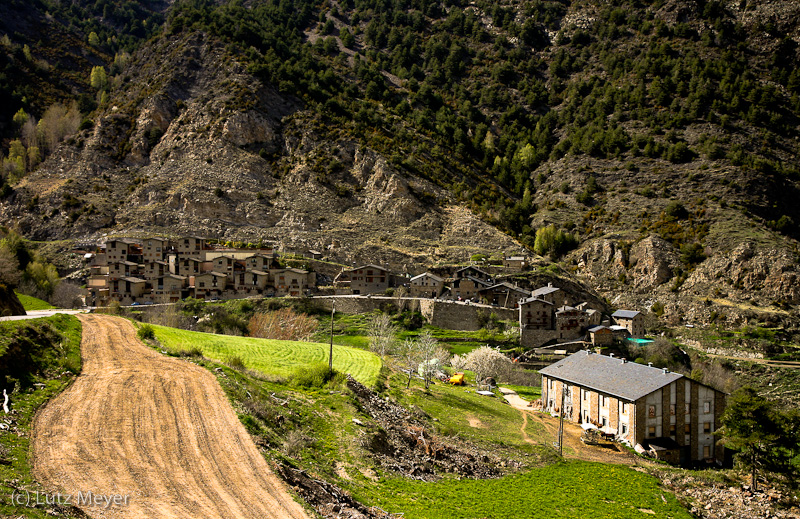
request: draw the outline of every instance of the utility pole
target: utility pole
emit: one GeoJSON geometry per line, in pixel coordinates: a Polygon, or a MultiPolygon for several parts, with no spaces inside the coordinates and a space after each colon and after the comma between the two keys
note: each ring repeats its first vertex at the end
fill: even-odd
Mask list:
{"type": "Polygon", "coordinates": [[[559,435],[558,443],[559,445],[559,456],[563,456],[563,436],[564,426],[565,402],[566,384],[563,382],[561,382],[562,386],[562,394],[560,410],[559,435]]]}
{"type": "Polygon", "coordinates": [[[333,369],[332,365],[333,363],[333,334],[334,326],[335,304],[336,300],[334,298],[333,301],[331,316],[330,344],[329,365],[329,370],[332,371],[333,369]]]}

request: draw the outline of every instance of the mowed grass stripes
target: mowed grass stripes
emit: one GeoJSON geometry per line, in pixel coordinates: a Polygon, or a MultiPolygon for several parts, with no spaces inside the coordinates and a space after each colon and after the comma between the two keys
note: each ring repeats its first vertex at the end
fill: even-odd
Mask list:
{"type": "MultiPolygon", "coordinates": [[[[283,377],[288,377],[299,367],[322,362],[328,363],[329,344],[310,342],[284,341],[222,335],[188,331],[160,326],[153,326],[157,338],[164,348],[174,353],[198,348],[205,357],[223,362],[234,356],[240,357],[247,368],[267,374],[283,377]]],[[[358,381],[370,387],[375,386],[382,364],[380,358],[372,353],[364,350],[344,346],[334,345],[334,369],[343,373],[349,373],[358,381]]]]}

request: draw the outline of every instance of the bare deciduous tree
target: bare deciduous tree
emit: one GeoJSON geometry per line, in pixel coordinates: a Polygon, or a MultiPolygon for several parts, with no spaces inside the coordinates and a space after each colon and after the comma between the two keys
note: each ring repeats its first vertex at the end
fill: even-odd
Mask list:
{"type": "Polygon", "coordinates": [[[317,329],[317,320],[304,313],[299,314],[290,308],[282,308],[275,311],[254,314],[249,323],[250,336],[255,337],[280,340],[307,341],[317,329]]]}
{"type": "Polygon", "coordinates": [[[397,347],[397,341],[396,337],[398,330],[397,326],[391,323],[390,317],[386,314],[378,314],[373,319],[369,327],[370,350],[375,353],[381,356],[392,354],[397,347]]]}
{"type": "Polygon", "coordinates": [[[63,281],[57,284],[50,299],[50,303],[59,308],[76,308],[81,306],[82,302],[80,298],[81,290],[78,285],[67,281],[63,281]]]}
{"type": "Polygon", "coordinates": [[[19,263],[15,254],[6,248],[7,247],[0,246],[0,282],[13,288],[18,286],[21,278],[21,273],[19,269],[19,263]]]}

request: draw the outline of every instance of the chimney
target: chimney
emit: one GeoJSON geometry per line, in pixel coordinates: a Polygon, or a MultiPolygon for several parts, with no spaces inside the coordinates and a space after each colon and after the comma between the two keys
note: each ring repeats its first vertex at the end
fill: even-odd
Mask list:
{"type": "Polygon", "coordinates": [[[624,364],[628,362],[626,358],[621,358],[623,364],[624,364]]]}
{"type": "Polygon", "coordinates": [[[663,370],[664,374],[668,374],[669,373],[669,369],[667,368],[663,368],[663,370]]]}
{"type": "Polygon", "coordinates": [[[652,367],[652,362],[648,362],[648,367],[652,367]]]}
{"type": "Polygon", "coordinates": [[[614,353],[612,352],[613,353],[609,353],[609,357],[612,358],[614,358],[614,353]]]}

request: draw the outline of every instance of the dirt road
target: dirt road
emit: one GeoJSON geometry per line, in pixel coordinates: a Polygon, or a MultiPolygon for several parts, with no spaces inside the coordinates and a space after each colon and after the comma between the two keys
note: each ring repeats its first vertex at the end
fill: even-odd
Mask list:
{"type": "Polygon", "coordinates": [[[309,517],[270,469],[235,414],[226,396],[211,373],[191,363],[162,356],[138,341],[133,324],[123,319],[99,315],[80,315],[84,327],[82,347],[83,371],[70,388],[46,405],[36,416],[32,441],[34,475],[46,488],[75,496],[79,492],[102,496],[120,495],[119,504],[81,506],[91,517],[172,518],[304,518],[309,517]]]}

